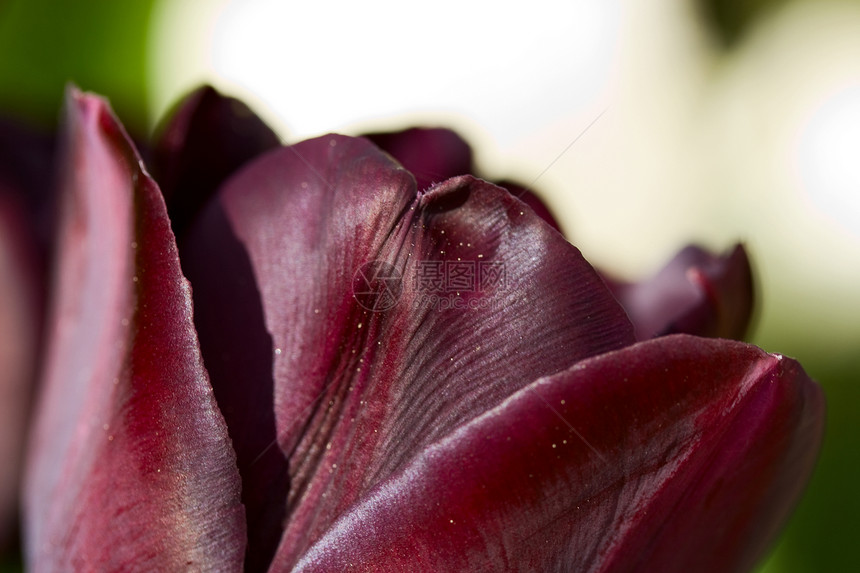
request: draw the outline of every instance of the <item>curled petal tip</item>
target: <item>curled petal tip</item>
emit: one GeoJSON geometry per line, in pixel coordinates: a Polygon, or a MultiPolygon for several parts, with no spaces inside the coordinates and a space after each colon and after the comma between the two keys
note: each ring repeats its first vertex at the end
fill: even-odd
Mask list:
{"type": "Polygon", "coordinates": [[[424,190],[434,184],[456,176],[473,173],[473,153],[468,143],[454,131],[444,128],[419,128],[415,127],[398,132],[373,133],[364,136],[392,156],[408,170],[416,179],[418,190],[424,190]]]}
{"type": "Polygon", "coordinates": [[[161,186],[174,230],[179,238],[224,181],[249,160],[280,145],[279,137],[247,106],[239,100],[223,95],[210,86],[203,86],[185,97],[159,129],[155,140],[153,170],[161,186]]]}
{"type": "Polygon", "coordinates": [[[687,247],[681,251],[655,275],[639,283],[622,283],[609,279],[607,282],[635,325],[639,340],[676,333],[684,333],[711,337],[743,339],[753,314],[754,292],[752,270],[744,247],[738,244],[726,255],[714,255],[696,246],[687,247]]]}

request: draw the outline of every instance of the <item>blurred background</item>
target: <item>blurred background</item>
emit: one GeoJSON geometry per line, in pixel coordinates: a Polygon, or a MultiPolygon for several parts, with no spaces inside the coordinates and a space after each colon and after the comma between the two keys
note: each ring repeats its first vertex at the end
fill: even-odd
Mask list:
{"type": "Polygon", "coordinates": [[[130,131],[143,138],[178,98],[204,81],[246,101],[290,142],[329,131],[356,133],[422,124],[455,127],[473,144],[482,173],[529,182],[554,210],[568,237],[596,265],[631,279],[648,275],[686,243],[696,242],[720,251],[742,240],[751,254],[759,285],[759,313],[750,340],[768,350],[796,357],[825,388],[829,405],[827,434],[821,460],[806,495],[763,570],[769,572],[860,571],[860,411],[860,0],[571,0],[564,2],[533,0],[514,10],[489,1],[410,4],[387,1],[298,3],[257,0],[146,0],[114,1],[0,0],[0,113],[51,129],[56,125],[64,85],[69,81],[107,96],[130,131]]]}

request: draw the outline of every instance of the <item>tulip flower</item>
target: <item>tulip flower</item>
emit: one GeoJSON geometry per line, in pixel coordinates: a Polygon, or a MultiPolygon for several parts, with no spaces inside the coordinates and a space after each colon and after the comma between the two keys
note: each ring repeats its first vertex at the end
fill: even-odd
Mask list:
{"type": "MultiPolygon", "coordinates": [[[[417,189],[424,190],[432,184],[460,175],[476,173],[471,147],[463,138],[453,131],[443,128],[411,128],[399,132],[387,133],[372,133],[364,135],[382,149],[390,154],[415,176],[417,189]]],[[[526,187],[513,181],[504,180],[497,183],[531,207],[537,214],[554,228],[559,230],[559,226],[549,210],[535,193],[526,187]]]]}
{"type": "MultiPolygon", "coordinates": [[[[750,321],[753,305],[752,275],[745,249],[738,244],[728,256],[716,256],[694,245],[683,249],[662,270],[649,280],[638,283],[629,283],[602,275],[611,291],[626,310],[640,340],[667,334],[684,333],[706,336],[742,339],[750,321]]],[[[476,171],[471,146],[455,132],[442,128],[411,128],[400,132],[367,134],[368,138],[391,155],[415,176],[418,189],[424,189],[436,182],[476,171]]],[[[536,193],[519,183],[505,180],[497,183],[531,207],[534,212],[555,229],[559,229],[558,223],[536,193]]]]}
{"type": "Polygon", "coordinates": [[[23,456],[28,415],[36,374],[36,360],[42,320],[44,264],[46,245],[49,241],[46,220],[50,203],[44,195],[49,186],[52,145],[51,138],[28,130],[15,122],[0,118],[0,367],[0,484],[0,557],[11,545],[16,531],[19,477],[23,456]]]}
{"type": "Polygon", "coordinates": [[[36,281],[36,270],[29,264],[33,257],[30,252],[31,237],[20,208],[0,190],[0,366],[0,462],[0,554],[11,539],[16,515],[17,493],[19,478],[18,472],[23,454],[27,418],[25,414],[33,384],[39,313],[35,293],[38,289],[36,281]]]}
{"type": "MultiPolygon", "coordinates": [[[[173,144],[155,144],[179,160],[160,162],[171,189],[163,195],[105,100],[72,90],[67,98],[59,235],[40,399],[29,449],[24,496],[26,558],[32,570],[216,571],[745,571],[754,566],[773,542],[802,492],[818,454],[824,421],[823,393],[794,360],[736,341],[677,333],[638,340],[628,314],[582,254],[521,200],[500,187],[466,174],[419,188],[412,174],[368,139],[331,135],[274,148],[261,123],[247,123],[257,147],[229,150],[217,164],[184,149],[204,128],[217,135],[230,121],[231,108],[191,102],[166,129],[173,144]],[[174,234],[164,197],[184,205],[182,230],[174,234]],[[223,183],[212,178],[193,190],[194,173],[226,166],[223,183]],[[202,108],[219,110],[203,126],[191,127],[202,108]]],[[[709,309],[734,304],[733,279],[695,259],[694,283],[713,296],[684,298],[683,308],[709,309]]]]}

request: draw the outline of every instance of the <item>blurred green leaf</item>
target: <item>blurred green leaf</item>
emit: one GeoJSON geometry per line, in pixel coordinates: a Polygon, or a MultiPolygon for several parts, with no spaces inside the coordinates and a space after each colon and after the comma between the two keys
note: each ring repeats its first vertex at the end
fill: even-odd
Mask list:
{"type": "Polygon", "coordinates": [[[46,125],[55,125],[66,83],[72,81],[82,88],[100,93],[109,97],[114,108],[128,128],[141,134],[149,125],[146,84],[147,35],[154,0],[129,0],[120,2],[108,0],[71,1],[67,0],[0,0],[0,110],[46,125]]]}
{"type": "Polygon", "coordinates": [[[791,0],[698,0],[699,7],[705,19],[720,42],[725,46],[729,48],[740,42],[757,21],[791,0]]]}

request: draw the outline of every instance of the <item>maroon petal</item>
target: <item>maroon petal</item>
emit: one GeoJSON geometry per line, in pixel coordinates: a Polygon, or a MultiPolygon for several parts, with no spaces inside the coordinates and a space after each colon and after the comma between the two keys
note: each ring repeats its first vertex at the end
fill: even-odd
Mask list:
{"type": "Polygon", "coordinates": [[[244,549],[244,515],[239,500],[240,483],[224,420],[218,411],[198,349],[187,283],[181,274],[174,240],[160,191],[144,170],[124,131],[103,100],[71,90],[67,100],[66,164],[61,182],[62,212],[58,261],[41,400],[30,452],[24,496],[28,562],[33,570],[122,570],[126,571],[235,570],[241,566],[244,549]]]}
{"type": "Polygon", "coordinates": [[[738,245],[727,255],[715,255],[695,246],[687,247],[677,254],[664,268],[651,278],[639,283],[623,283],[607,279],[607,283],[627,312],[636,329],[637,337],[641,340],[673,333],[684,333],[702,336],[742,339],[747,331],[753,311],[753,280],[749,261],[743,246],[738,245]]]}
{"type": "Polygon", "coordinates": [[[560,226],[545,203],[529,188],[508,180],[504,180],[496,184],[506,189],[513,195],[528,205],[540,217],[558,231],[561,232],[560,226]]]}
{"type": "Polygon", "coordinates": [[[196,232],[193,226],[180,248],[184,271],[192,282],[196,325],[205,362],[220,409],[224,416],[235,451],[242,482],[242,501],[245,507],[248,530],[245,570],[249,572],[267,570],[280,541],[286,514],[286,499],[289,487],[289,473],[285,455],[278,446],[275,423],[272,337],[266,327],[260,295],[247,253],[230,229],[223,213],[215,204],[205,218],[207,233],[196,232]]]}
{"type": "MultiPolygon", "coordinates": [[[[434,183],[461,175],[477,173],[473,164],[473,154],[470,145],[454,131],[444,128],[411,128],[398,132],[387,132],[373,133],[365,135],[370,140],[393,157],[415,176],[418,190],[425,190],[434,183]]],[[[503,181],[497,183],[530,207],[544,220],[557,230],[561,230],[550,211],[537,195],[529,189],[511,181],[503,181]]]]}
{"type": "MultiPolygon", "coordinates": [[[[240,374],[241,385],[221,391],[232,383],[212,375],[217,395],[239,396],[253,383],[273,387],[277,441],[289,466],[290,487],[286,505],[287,526],[274,565],[287,570],[334,519],[381,480],[404,467],[417,452],[465,422],[494,407],[535,378],[557,372],[578,360],[633,343],[631,325],[598,276],[578,251],[505,190],[465,175],[416,194],[414,180],[367,140],[328,136],[269,153],[232,178],[192,233],[187,257],[200,262],[208,245],[241,245],[239,261],[210,256],[210,272],[191,272],[201,332],[224,310],[230,296],[221,296],[222,306],[204,303],[215,276],[223,277],[216,289],[257,285],[265,328],[272,340],[269,350],[274,380],[249,380],[240,374]]],[[[233,321],[218,337],[232,336],[236,344],[222,343],[220,355],[204,350],[207,364],[227,359],[228,349],[242,349],[257,319],[253,316],[245,326],[233,321]]],[[[241,464],[244,445],[236,439],[241,464]]],[[[230,360],[243,360],[230,350],[230,360]]]]}
{"type": "Polygon", "coordinates": [[[35,373],[43,315],[45,265],[51,234],[50,227],[53,147],[54,137],[0,116],[0,556],[11,547],[17,531],[20,476],[35,380],[35,373]]]}
{"type": "Polygon", "coordinates": [[[39,268],[47,257],[49,247],[54,241],[53,228],[54,206],[53,202],[54,174],[55,137],[53,133],[42,132],[30,126],[24,125],[10,119],[0,117],[0,188],[0,194],[14,197],[24,210],[23,214],[27,219],[27,224],[35,233],[39,268]]]}
{"type": "Polygon", "coordinates": [[[610,571],[713,572],[746,571],[753,567],[774,539],[809,477],[823,436],[824,395],[795,362],[740,343],[679,335],[647,342],[584,361],[569,370],[535,382],[489,412],[424,449],[420,456],[345,513],[302,559],[295,571],[380,571],[397,572],[486,571],[610,571]]]}
{"type": "Polygon", "coordinates": [[[433,184],[457,176],[473,173],[473,155],[469,144],[454,131],[443,128],[412,128],[398,132],[373,133],[365,135],[370,140],[393,157],[415,176],[418,190],[425,190],[433,184]]]}
{"type": "Polygon", "coordinates": [[[35,371],[39,330],[41,320],[39,268],[34,235],[23,207],[10,196],[0,179],[0,556],[11,542],[17,521],[18,491],[35,371]]]}
{"type": "Polygon", "coordinates": [[[30,126],[26,126],[8,118],[0,117],[0,180],[22,192],[27,196],[28,206],[35,206],[44,203],[52,187],[52,164],[54,152],[54,138],[52,134],[42,132],[30,126]]]}
{"type": "Polygon", "coordinates": [[[279,137],[241,101],[222,95],[212,87],[205,86],[192,93],[183,100],[162,129],[156,140],[153,165],[155,175],[163,192],[175,233],[180,237],[187,226],[215,192],[221,183],[246,162],[264,152],[280,145],[279,137]]]}

